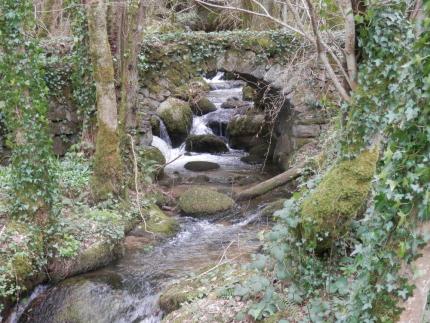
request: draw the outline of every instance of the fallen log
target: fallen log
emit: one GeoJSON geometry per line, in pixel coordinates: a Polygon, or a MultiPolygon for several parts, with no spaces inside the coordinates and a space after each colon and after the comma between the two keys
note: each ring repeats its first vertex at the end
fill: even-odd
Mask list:
{"type": "Polygon", "coordinates": [[[256,185],[241,192],[236,195],[236,201],[248,200],[264,194],[295,179],[300,176],[303,170],[304,163],[302,163],[278,175],[256,185]]]}

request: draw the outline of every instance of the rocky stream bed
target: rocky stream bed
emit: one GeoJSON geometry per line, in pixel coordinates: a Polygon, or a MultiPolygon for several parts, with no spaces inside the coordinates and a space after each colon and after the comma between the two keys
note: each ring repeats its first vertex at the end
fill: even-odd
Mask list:
{"type": "MultiPolygon", "coordinates": [[[[213,107],[209,113],[194,113],[188,139],[178,144],[178,138],[171,138],[163,120],[159,119],[159,136],[154,136],[152,144],[162,152],[166,160],[165,177],[158,183],[177,198],[182,212],[178,209],[165,211],[176,222],[170,236],[157,239],[141,225],[136,228],[126,237],[124,256],[107,267],[67,279],[55,285],[39,285],[28,298],[17,305],[7,322],[160,322],[165,314],[159,304],[159,296],[173,282],[184,279],[227,260],[237,264],[246,260],[261,244],[256,234],[270,224],[262,209],[269,202],[279,198],[276,193],[264,198],[235,204],[230,197],[238,187],[242,188],[270,177],[271,171],[261,172],[261,164],[246,163],[242,160],[248,155],[244,150],[232,148],[226,137],[226,128],[232,117],[238,114],[238,106],[226,107],[239,102],[246,108],[252,107],[252,102],[241,101],[243,83],[235,81],[223,81],[221,72],[208,82],[212,88],[207,97],[213,107]],[[201,138],[208,140],[199,146],[198,142],[201,138]],[[194,137],[199,140],[191,142],[194,137]]],[[[281,192],[281,196],[285,197],[286,192],[281,192]]]]}

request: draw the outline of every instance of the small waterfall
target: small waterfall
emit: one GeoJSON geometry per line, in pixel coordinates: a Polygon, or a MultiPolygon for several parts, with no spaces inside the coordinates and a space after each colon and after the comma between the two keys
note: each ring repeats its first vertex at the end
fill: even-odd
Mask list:
{"type": "Polygon", "coordinates": [[[167,161],[171,160],[170,159],[172,149],[170,145],[164,140],[159,137],[155,136],[153,136],[153,139],[151,145],[159,149],[167,161]]]}
{"type": "Polygon", "coordinates": [[[169,147],[173,147],[172,146],[171,140],[166,127],[164,123],[161,119],[162,118],[158,118],[160,123],[159,122],[160,134],[160,138],[166,142],[169,147]]]}
{"type": "Polygon", "coordinates": [[[205,118],[201,116],[200,117],[194,116],[193,121],[192,127],[190,133],[194,135],[198,135],[213,134],[213,131],[206,125],[205,118]]]}

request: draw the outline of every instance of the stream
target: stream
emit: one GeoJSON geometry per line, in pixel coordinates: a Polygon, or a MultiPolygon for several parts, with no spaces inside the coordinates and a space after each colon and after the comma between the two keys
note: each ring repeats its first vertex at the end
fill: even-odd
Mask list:
{"type": "MultiPolygon", "coordinates": [[[[181,228],[175,236],[159,241],[150,246],[132,232],[126,239],[126,251],[124,257],[109,266],[92,272],[67,279],[55,285],[42,285],[37,287],[25,302],[17,305],[8,322],[136,322],[156,323],[162,320],[163,314],[158,305],[159,293],[172,281],[188,276],[218,262],[228,246],[226,254],[228,258],[246,256],[258,249],[260,242],[257,238],[257,232],[267,226],[267,220],[260,217],[261,202],[253,202],[239,205],[227,214],[206,218],[194,218],[173,214],[178,220],[181,228]],[[135,242],[127,246],[127,241],[135,242]]],[[[260,174],[258,165],[250,165],[239,160],[247,153],[229,148],[227,153],[217,155],[202,153],[185,153],[184,144],[178,148],[172,149],[170,139],[165,126],[161,122],[159,138],[154,136],[153,145],[161,150],[169,163],[164,171],[168,178],[176,178],[177,186],[187,186],[198,176],[204,175],[207,179],[207,184],[225,192],[231,192],[232,187],[238,180],[258,181],[269,174],[260,174]],[[220,164],[220,169],[196,173],[185,169],[184,164],[190,161],[210,161],[220,164]]],[[[243,84],[237,81],[224,81],[222,73],[218,73],[212,80],[207,80],[211,87],[208,97],[216,106],[217,110],[203,116],[194,116],[191,134],[214,134],[226,137],[222,124],[226,124],[233,115],[236,109],[222,109],[221,104],[232,96],[241,98],[243,84]],[[220,127],[216,129],[208,126],[211,120],[218,120],[220,127]]]]}

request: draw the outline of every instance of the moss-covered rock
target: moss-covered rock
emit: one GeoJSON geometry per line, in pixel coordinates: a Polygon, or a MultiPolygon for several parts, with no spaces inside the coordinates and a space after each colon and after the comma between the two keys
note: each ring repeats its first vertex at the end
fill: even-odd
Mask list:
{"type": "Polygon", "coordinates": [[[235,116],[229,123],[227,127],[227,131],[229,136],[245,136],[254,135],[258,133],[262,128],[264,124],[265,119],[264,115],[258,114],[260,115],[243,115],[235,116]]]}
{"type": "Polygon", "coordinates": [[[243,101],[236,97],[231,97],[226,100],[226,101],[222,103],[221,108],[224,109],[232,109],[246,107],[244,106],[249,106],[249,104],[243,101]]]}
{"type": "Polygon", "coordinates": [[[254,146],[250,148],[249,153],[249,155],[241,158],[242,161],[251,164],[261,164],[265,162],[267,163],[271,162],[273,154],[273,149],[268,149],[268,144],[260,144],[254,146]]]}
{"type": "Polygon", "coordinates": [[[371,187],[371,181],[375,171],[378,158],[378,151],[375,147],[374,149],[363,152],[354,159],[340,162],[336,165],[327,173],[314,191],[304,200],[302,205],[301,214],[303,221],[303,234],[306,239],[314,242],[317,249],[323,251],[331,247],[331,243],[346,233],[348,230],[352,219],[356,218],[364,209],[371,187]]]}
{"type": "Polygon", "coordinates": [[[243,100],[248,101],[254,101],[256,97],[256,90],[252,87],[249,85],[247,85],[243,87],[242,92],[243,100]]]}
{"type": "MultiPolygon", "coordinates": [[[[152,161],[158,165],[163,166],[166,162],[166,160],[162,153],[158,148],[151,146],[144,146],[139,148],[138,154],[139,158],[139,161],[141,164],[150,161],[152,161]]],[[[142,166],[144,165],[139,165],[142,166]]]]}
{"type": "Polygon", "coordinates": [[[147,221],[147,229],[152,232],[164,235],[172,235],[180,228],[177,222],[174,218],[167,216],[158,206],[154,205],[147,210],[148,219],[147,221]]]}
{"type": "Polygon", "coordinates": [[[186,151],[194,152],[209,153],[221,153],[228,152],[227,146],[222,139],[216,136],[212,135],[191,135],[186,140],[186,151]]]}
{"type": "Polygon", "coordinates": [[[194,114],[201,116],[214,111],[217,110],[215,104],[210,101],[207,97],[201,97],[196,100],[191,102],[191,107],[194,114]]]}
{"type": "Polygon", "coordinates": [[[198,187],[193,187],[187,190],[180,196],[179,203],[179,207],[185,214],[195,216],[208,215],[217,213],[225,211],[229,209],[234,205],[234,201],[226,195],[205,187],[200,187],[196,186],[198,187]]]}
{"type": "Polygon", "coordinates": [[[237,149],[244,149],[248,150],[259,145],[268,145],[267,141],[263,139],[267,134],[267,127],[264,115],[259,114],[257,115],[239,115],[232,118],[227,127],[227,134],[229,139],[229,143],[230,147],[237,149]]]}
{"type": "Polygon", "coordinates": [[[168,131],[172,141],[173,146],[177,147],[184,141],[187,136],[192,124],[192,119],[193,115],[190,106],[187,102],[174,98],[169,98],[161,104],[157,110],[158,116],[162,119],[168,131]]]}

